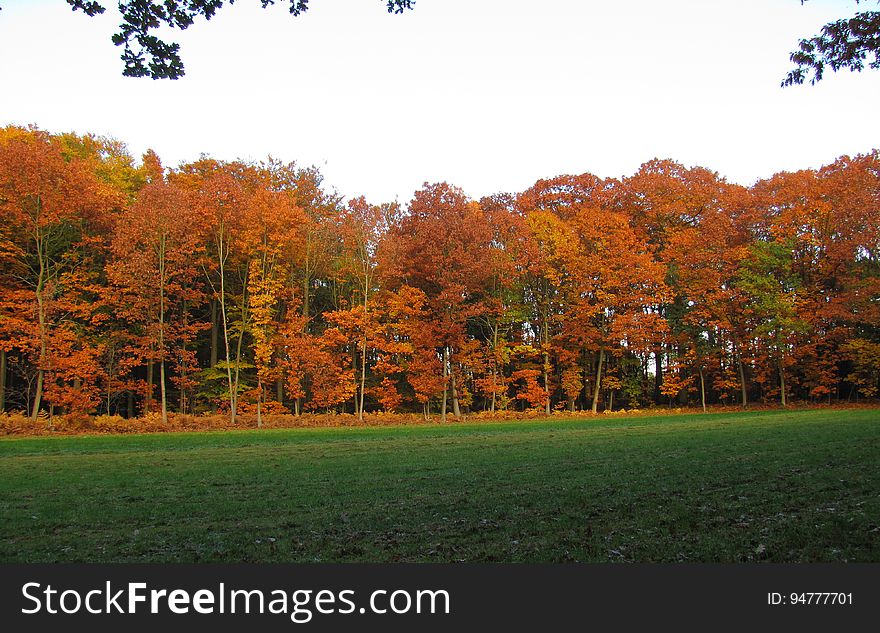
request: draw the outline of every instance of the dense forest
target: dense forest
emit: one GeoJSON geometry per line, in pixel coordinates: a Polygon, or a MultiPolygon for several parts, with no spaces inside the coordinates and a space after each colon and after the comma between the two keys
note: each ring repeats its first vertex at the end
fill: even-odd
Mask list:
{"type": "Polygon", "coordinates": [[[150,151],[138,163],[118,140],[13,127],[0,128],[0,407],[30,416],[104,414],[128,417],[174,413],[236,415],[318,412],[416,412],[444,419],[476,411],[544,410],[598,411],[649,406],[853,401],[877,396],[880,385],[880,152],[840,158],[822,169],[779,174],[748,187],[729,183],[708,169],[655,159],[623,179],[604,179],[588,174],[541,179],[525,192],[472,199],[449,183],[425,184],[406,205],[344,198],[323,185],[319,170],[278,162],[223,162],[206,157],[170,170],[150,151]]]}

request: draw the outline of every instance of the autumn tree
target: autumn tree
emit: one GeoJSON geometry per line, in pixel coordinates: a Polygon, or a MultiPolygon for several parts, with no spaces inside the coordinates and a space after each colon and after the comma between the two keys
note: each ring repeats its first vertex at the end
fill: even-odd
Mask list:
{"type": "Polygon", "coordinates": [[[30,410],[31,417],[35,419],[41,408],[48,375],[54,371],[52,360],[69,354],[62,349],[70,343],[70,337],[55,336],[61,324],[64,310],[56,302],[65,300],[64,278],[75,264],[75,246],[88,236],[89,224],[97,221],[96,215],[116,203],[112,190],[98,182],[82,160],[65,160],[58,142],[45,133],[37,130],[7,131],[0,143],[0,210],[4,216],[3,253],[6,261],[11,294],[7,296],[16,306],[17,335],[15,339],[6,343],[3,349],[17,348],[32,360],[36,378],[30,410]]]}
{"type": "MultiPolygon", "coordinates": [[[[370,205],[361,197],[350,201],[339,216],[339,231],[343,251],[340,258],[341,273],[354,279],[360,298],[356,311],[351,314],[351,318],[356,321],[360,332],[360,364],[358,382],[359,391],[356,406],[356,413],[360,421],[363,419],[366,387],[368,343],[372,327],[370,310],[371,298],[377,283],[377,270],[378,264],[377,253],[378,245],[388,228],[389,221],[394,221],[397,210],[396,205],[370,205]]],[[[385,385],[386,401],[389,397],[389,385],[385,385]]]]}
{"type": "Polygon", "coordinates": [[[297,229],[305,220],[305,215],[297,205],[291,193],[260,190],[250,199],[243,237],[244,244],[250,246],[250,262],[247,280],[248,301],[252,317],[250,329],[254,345],[254,363],[257,376],[257,404],[258,426],[262,425],[262,403],[267,400],[264,387],[280,377],[273,364],[276,355],[279,303],[289,272],[283,255],[298,238],[297,229]]]}
{"type": "Polygon", "coordinates": [[[481,312],[480,293],[485,287],[489,272],[490,245],[492,236],[480,206],[467,198],[461,190],[444,183],[425,186],[416,192],[406,215],[391,231],[385,243],[385,274],[394,286],[410,285],[425,292],[438,338],[433,347],[439,349],[442,359],[444,386],[441,409],[441,420],[446,421],[448,397],[451,392],[454,416],[461,417],[458,382],[462,381],[455,367],[455,352],[464,342],[467,335],[466,322],[481,312]]]}
{"type": "Polygon", "coordinates": [[[624,215],[591,207],[583,207],[572,220],[577,246],[564,254],[571,279],[565,290],[571,295],[566,326],[572,337],[585,347],[597,353],[595,378],[593,382],[592,411],[597,411],[606,355],[623,353],[620,343],[625,342],[634,350],[645,349],[659,338],[665,328],[661,320],[644,307],[663,302],[667,292],[664,281],[665,267],[653,259],[645,243],[641,242],[624,215]]]}
{"type": "Polygon", "coordinates": [[[135,204],[120,217],[113,245],[114,261],[110,270],[110,279],[126,300],[125,317],[144,326],[144,338],[153,353],[148,362],[158,361],[161,410],[163,422],[167,421],[167,363],[171,345],[183,349],[193,333],[186,325],[186,304],[192,305],[202,299],[201,291],[194,282],[197,277],[195,263],[200,247],[198,232],[192,230],[197,220],[195,201],[189,193],[162,180],[144,186],[135,204]]]}

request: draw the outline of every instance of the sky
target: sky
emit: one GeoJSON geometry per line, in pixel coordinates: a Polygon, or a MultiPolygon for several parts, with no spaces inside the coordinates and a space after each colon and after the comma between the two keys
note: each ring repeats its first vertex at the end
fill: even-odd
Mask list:
{"type": "Polygon", "coordinates": [[[258,0],[241,0],[185,31],[164,31],[162,35],[180,44],[187,75],[177,81],[122,78],[121,51],[109,41],[120,20],[113,0],[103,0],[109,11],[95,18],[72,12],[63,0],[0,0],[0,124],[33,124],[52,132],[71,131],[111,136],[125,142],[136,157],[152,147],[169,168],[206,154],[222,160],[275,158],[320,167],[326,183],[348,198],[364,194],[370,202],[407,201],[424,182],[450,181],[475,198],[493,193],[523,191],[540,178],[590,172],[602,177],[628,176],[653,157],[710,168],[730,181],[747,185],[777,172],[819,167],[838,158],[880,148],[880,71],[828,73],[818,85],[780,88],[799,38],[813,36],[826,22],[853,14],[859,6],[849,0],[705,0],[417,0],[414,12],[387,15],[383,0],[312,0],[309,13],[292,18],[283,0],[264,10],[258,0]]]}

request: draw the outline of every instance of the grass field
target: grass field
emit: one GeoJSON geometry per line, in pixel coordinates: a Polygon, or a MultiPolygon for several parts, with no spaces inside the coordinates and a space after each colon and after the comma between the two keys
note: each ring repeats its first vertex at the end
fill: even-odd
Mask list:
{"type": "Polygon", "coordinates": [[[880,410],[731,413],[727,414],[395,428],[250,431],[219,433],[15,439],[0,440],[0,561],[323,561],[880,561],[880,410]]]}

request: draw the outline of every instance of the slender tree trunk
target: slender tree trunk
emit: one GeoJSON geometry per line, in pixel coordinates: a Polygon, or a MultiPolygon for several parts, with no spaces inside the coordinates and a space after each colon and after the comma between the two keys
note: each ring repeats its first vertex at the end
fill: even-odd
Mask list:
{"type": "Polygon", "coordinates": [[[302,315],[304,320],[304,332],[308,333],[308,328],[310,305],[310,275],[307,271],[304,276],[303,283],[302,315]]]}
{"type": "MultiPolygon", "coordinates": [[[[111,394],[110,385],[112,384],[110,380],[110,376],[112,376],[112,372],[108,371],[107,388],[107,415],[110,415],[110,400],[111,394]]],[[[118,415],[119,411],[119,407],[117,407],[116,412],[118,415]]]]}
{"type": "Polygon", "coordinates": [[[490,412],[495,413],[498,383],[497,377],[500,368],[497,365],[498,330],[499,330],[497,320],[493,329],[493,338],[492,349],[493,353],[492,366],[492,395],[491,399],[490,412]]]}
{"type": "Polygon", "coordinates": [[[700,381],[701,391],[701,397],[702,409],[705,414],[707,411],[706,403],[705,386],[704,373],[702,367],[699,370],[700,381]]]}
{"type": "Polygon", "coordinates": [[[787,407],[786,390],[785,375],[783,358],[781,354],[780,355],[778,366],[779,376],[780,380],[781,398],[781,403],[782,407],[787,407]]]}
{"type": "Polygon", "coordinates": [[[0,350],[0,414],[5,410],[5,402],[7,374],[7,368],[6,351],[1,349],[0,350]]]}
{"type": "Polygon", "coordinates": [[[595,415],[597,412],[601,382],[602,368],[604,360],[604,347],[600,347],[596,375],[596,381],[594,389],[592,404],[592,411],[595,415]]]}
{"type": "Polygon", "coordinates": [[[167,424],[167,398],[165,380],[165,363],[164,358],[160,358],[160,378],[161,400],[161,408],[163,424],[167,424]]]}
{"type": "MultiPolygon", "coordinates": [[[[112,347],[111,349],[108,365],[107,387],[106,398],[106,413],[109,417],[111,406],[111,389],[113,373],[113,369],[114,351],[112,347]]],[[[118,414],[118,408],[117,411],[118,414]]]]}
{"type": "Polygon", "coordinates": [[[610,390],[609,391],[609,399],[608,410],[611,411],[613,410],[613,403],[614,395],[615,391],[612,389],[610,390]]]}
{"type": "MultiPolygon", "coordinates": [[[[302,288],[303,294],[301,312],[303,319],[303,333],[307,336],[309,331],[310,293],[310,287],[311,273],[309,269],[310,236],[309,235],[306,258],[306,268],[303,275],[302,288]]],[[[301,414],[302,406],[302,399],[297,397],[294,404],[296,417],[301,414]]]]}
{"type": "Polygon", "coordinates": [[[369,272],[368,264],[365,263],[363,271],[363,298],[364,320],[364,333],[361,350],[361,365],[360,390],[358,408],[358,420],[363,421],[367,355],[367,351],[368,297],[371,280],[371,276],[369,272]]]}
{"type": "Polygon", "coordinates": [[[234,425],[236,420],[237,398],[237,385],[233,384],[227,309],[225,293],[225,262],[228,255],[228,243],[226,246],[226,251],[224,253],[224,230],[222,222],[217,235],[218,255],[218,260],[220,272],[220,303],[225,353],[230,409],[230,422],[234,425]]]}
{"type": "Polygon", "coordinates": [[[656,401],[659,405],[661,393],[661,388],[663,381],[663,370],[662,366],[664,355],[662,348],[654,351],[655,359],[655,374],[654,397],[655,403],[656,401]]]}
{"type": "Polygon", "coordinates": [[[743,363],[738,341],[734,338],[733,340],[735,360],[737,364],[741,391],[741,405],[744,409],[748,407],[748,403],[747,388],[745,379],[743,363]]]}
{"type": "Polygon", "coordinates": [[[262,395],[262,381],[258,376],[258,382],[257,405],[257,424],[258,428],[262,428],[262,417],[261,402],[263,398],[262,395]]]}
{"type": "Polygon", "coordinates": [[[543,344],[542,364],[544,389],[546,393],[545,414],[549,416],[551,413],[551,408],[549,384],[549,371],[550,367],[549,354],[547,348],[549,344],[549,336],[548,319],[545,311],[543,320],[542,335],[544,346],[543,344]]]}
{"type": "Polygon", "coordinates": [[[361,354],[361,370],[359,390],[359,398],[357,412],[359,421],[363,421],[364,407],[365,386],[366,370],[366,359],[367,337],[365,336],[362,341],[361,354]]]}
{"type": "MultiPolygon", "coordinates": [[[[181,414],[187,414],[188,404],[186,385],[187,371],[186,347],[184,343],[180,352],[180,361],[179,365],[180,377],[179,400],[178,409],[181,414]]],[[[188,327],[188,312],[187,301],[183,300],[182,317],[184,327],[188,327]]]]}
{"type": "Polygon", "coordinates": [[[245,299],[243,297],[242,306],[242,324],[239,332],[236,351],[233,386],[235,390],[233,417],[233,424],[237,415],[238,393],[238,389],[240,382],[240,367],[242,352],[243,339],[245,326],[244,321],[245,321],[244,310],[245,299]]]}
{"type": "Polygon", "coordinates": [[[276,400],[279,404],[283,405],[284,392],[283,389],[283,379],[280,377],[276,379],[275,390],[276,388],[276,400]]]}
{"type": "Polygon", "coordinates": [[[163,234],[160,239],[159,265],[160,281],[159,336],[160,370],[161,407],[162,419],[163,425],[167,424],[167,400],[165,370],[164,314],[165,264],[165,235],[163,234]]]}
{"type": "MultiPolygon", "coordinates": [[[[144,409],[145,413],[150,412],[154,393],[154,362],[151,357],[148,363],[147,368],[148,396],[147,396],[144,409]]],[[[151,354],[152,352],[152,344],[151,346],[151,354]]]]}
{"type": "MultiPolygon", "coordinates": [[[[38,316],[40,332],[40,349],[38,373],[33,405],[31,415],[31,420],[36,421],[40,409],[44,384],[44,366],[47,350],[47,337],[45,311],[43,293],[46,274],[46,264],[43,252],[43,242],[42,235],[38,228],[37,233],[37,253],[39,261],[39,268],[36,295],[38,306],[38,316]]],[[[42,202],[38,199],[38,206],[42,202]]]]}
{"type": "Polygon", "coordinates": [[[448,371],[448,346],[444,346],[443,353],[443,384],[444,382],[441,415],[441,423],[445,423],[447,414],[447,395],[448,391],[447,380],[449,372],[448,371]]]}
{"type": "Polygon", "coordinates": [[[457,387],[456,382],[456,372],[452,370],[452,366],[450,368],[451,392],[452,396],[453,406],[453,414],[456,419],[461,419],[461,413],[457,387]]]}
{"type": "Polygon", "coordinates": [[[214,367],[218,361],[219,327],[219,318],[216,299],[211,299],[211,322],[210,345],[210,367],[214,367]]]}
{"type": "Polygon", "coordinates": [[[249,270],[245,275],[242,292],[242,299],[240,308],[241,320],[238,337],[234,367],[234,378],[231,382],[232,393],[231,404],[231,420],[234,425],[236,420],[238,399],[238,393],[240,381],[241,360],[242,352],[243,338],[246,327],[247,317],[247,290],[249,270]]]}
{"type": "Polygon", "coordinates": [[[134,400],[132,391],[126,391],[126,408],[127,418],[131,419],[135,417],[134,412],[134,400]]]}
{"type": "MultiPolygon", "coordinates": [[[[218,303],[216,299],[211,299],[211,322],[210,345],[210,352],[209,367],[213,368],[217,366],[218,358],[219,334],[219,326],[218,303]]],[[[217,405],[215,401],[210,402],[210,410],[212,414],[216,414],[217,410],[217,405]]]]}

